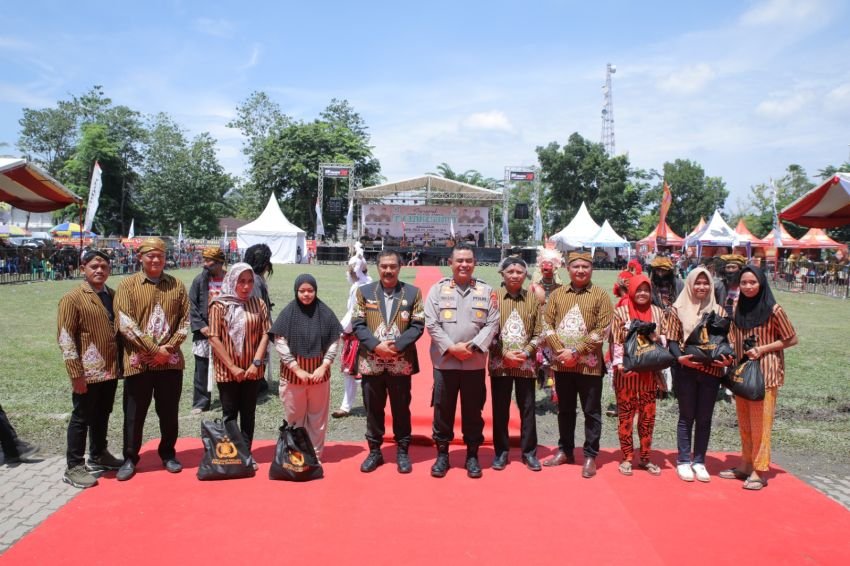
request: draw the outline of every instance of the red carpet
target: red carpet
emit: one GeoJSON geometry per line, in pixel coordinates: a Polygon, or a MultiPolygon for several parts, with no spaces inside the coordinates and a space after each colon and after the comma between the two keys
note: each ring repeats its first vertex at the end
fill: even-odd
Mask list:
{"type": "MultiPolygon", "coordinates": [[[[204,483],[194,477],[202,446],[198,439],[181,439],[177,450],[187,469],[175,476],[161,469],[153,441],[145,446],[139,474],[126,484],[104,477],[99,486],[81,493],[0,557],[1,565],[66,564],[279,564],[509,564],[589,562],[596,564],[841,564],[847,559],[850,512],[786,472],[776,470],[768,488],[758,493],[744,492],[739,482],[714,478],[708,485],[678,481],[669,456],[660,478],[638,473],[629,478],[618,474],[611,450],[601,454],[599,476],[589,481],[580,478],[578,465],[531,473],[514,459],[503,473],[486,469],[481,480],[469,480],[462,469],[463,448],[452,448],[452,471],[441,481],[428,476],[433,450],[419,445],[412,448],[414,472],[404,477],[395,471],[393,449],[385,448],[388,464],[369,475],[358,472],[366,445],[330,444],[326,449],[326,478],[305,485],[267,480],[272,443],[260,442],[254,451],[262,467],[254,479],[204,483]]],[[[708,462],[711,473],[736,462],[723,455],[708,462]]],[[[482,464],[489,466],[493,450],[482,449],[482,464]]]]}
{"type": "MultiPolygon", "coordinates": [[[[417,344],[420,371],[412,380],[411,420],[414,443],[432,445],[432,433],[433,411],[431,404],[433,381],[433,371],[429,351],[431,341],[427,329],[417,344]]],[[[421,290],[424,300],[427,296],[431,287],[444,277],[438,267],[418,267],[414,284],[421,290]]],[[[492,445],[492,407],[489,395],[489,376],[487,380],[488,397],[483,411],[485,443],[492,445]]],[[[519,424],[519,416],[516,406],[512,403],[509,430],[512,445],[518,445],[520,432],[519,424]]],[[[460,402],[458,401],[455,423],[455,444],[462,443],[460,411],[460,402]]],[[[388,421],[386,438],[392,440],[392,430],[390,424],[389,411],[387,411],[388,421]]]]}

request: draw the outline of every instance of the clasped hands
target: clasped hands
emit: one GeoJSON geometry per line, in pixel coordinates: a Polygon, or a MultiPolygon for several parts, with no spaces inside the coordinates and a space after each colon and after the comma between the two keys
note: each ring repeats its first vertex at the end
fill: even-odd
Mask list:
{"type": "Polygon", "coordinates": [[[330,364],[327,362],[323,362],[315,371],[311,373],[299,367],[293,370],[296,376],[303,381],[314,383],[319,383],[326,377],[330,364]]]}

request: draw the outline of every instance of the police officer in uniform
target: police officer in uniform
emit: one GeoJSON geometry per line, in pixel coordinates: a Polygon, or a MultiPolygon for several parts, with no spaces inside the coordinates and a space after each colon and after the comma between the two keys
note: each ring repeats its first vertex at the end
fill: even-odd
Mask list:
{"type": "Polygon", "coordinates": [[[444,477],[449,469],[448,447],[454,436],[453,430],[458,394],[460,395],[463,439],[467,447],[465,467],[470,478],[480,478],[482,473],[478,460],[478,448],[484,439],[482,412],[486,396],[485,375],[488,347],[499,329],[499,312],[494,290],[487,284],[474,278],[475,258],[473,246],[461,243],[454,247],[450,259],[452,277],[443,279],[431,288],[425,304],[425,325],[431,337],[430,355],[434,369],[433,404],[434,408],[433,437],[437,445],[437,460],[430,470],[433,477],[444,477]]]}

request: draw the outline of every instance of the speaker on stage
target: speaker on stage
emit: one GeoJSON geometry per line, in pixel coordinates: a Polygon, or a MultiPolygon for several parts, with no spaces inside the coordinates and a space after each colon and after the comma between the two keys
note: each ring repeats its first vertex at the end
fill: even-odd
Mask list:
{"type": "Polygon", "coordinates": [[[514,219],[518,219],[525,220],[529,218],[529,207],[527,203],[517,203],[515,206],[514,215],[514,219]]]}
{"type": "Polygon", "coordinates": [[[330,215],[337,216],[341,215],[343,213],[344,199],[340,197],[331,197],[329,200],[329,204],[328,211],[330,215]]]}

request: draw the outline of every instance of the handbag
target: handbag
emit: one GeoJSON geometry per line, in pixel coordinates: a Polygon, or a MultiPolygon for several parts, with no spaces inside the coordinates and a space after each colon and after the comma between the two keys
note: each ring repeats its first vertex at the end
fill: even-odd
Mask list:
{"type": "Polygon", "coordinates": [[[651,336],[655,331],[656,323],[635,320],[631,322],[624,346],[623,367],[625,371],[635,371],[639,372],[658,371],[671,367],[676,361],[675,356],[662,346],[654,341],[651,336]]]}
{"type": "Polygon", "coordinates": [[[255,476],[254,462],[236,421],[223,421],[219,419],[201,422],[201,437],[204,447],[204,453],[197,471],[198,480],[216,480],[248,478],[255,476]]]}
{"type": "Polygon", "coordinates": [[[734,355],[733,349],[728,340],[728,335],[730,324],[729,319],[719,316],[713,311],[704,314],[685,342],[684,354],[692,356],[692,361],[706,365],[710,365],[714,361],[720,361],[723,357],[734,355]]]}
{"type": "Polygon", "coordinates": [[[279,429],[279,437],[276,444],[274,457],[269,472],[269,479],[276,480],[302,482],[323,478],[323,468],[316,455],[314,448],[305,428],[291,426],[284,420],[282,425],[279,429]]]}
{"type": "Polygon", "coordinates": [[[354,334],[343,334],[343,343],[341,359],[341,368],[343,372],[347,373],[353,377],[359,378],[360,376],[356,369],[357,367],[357,361],[360,342],[359,341],[354,334]]]}
{"type": "MultiPolygon", "coordinates": [[[[751,401],[762,401],[765,397],[765,382],[759,359],[751,360],[743,356],[738,365],[723,378],[722,383],[735,395],[751,401]]],[[[743,346],[745,352],[755,347],[756,343],[755,337],[744,339],[743,346]]]]}

